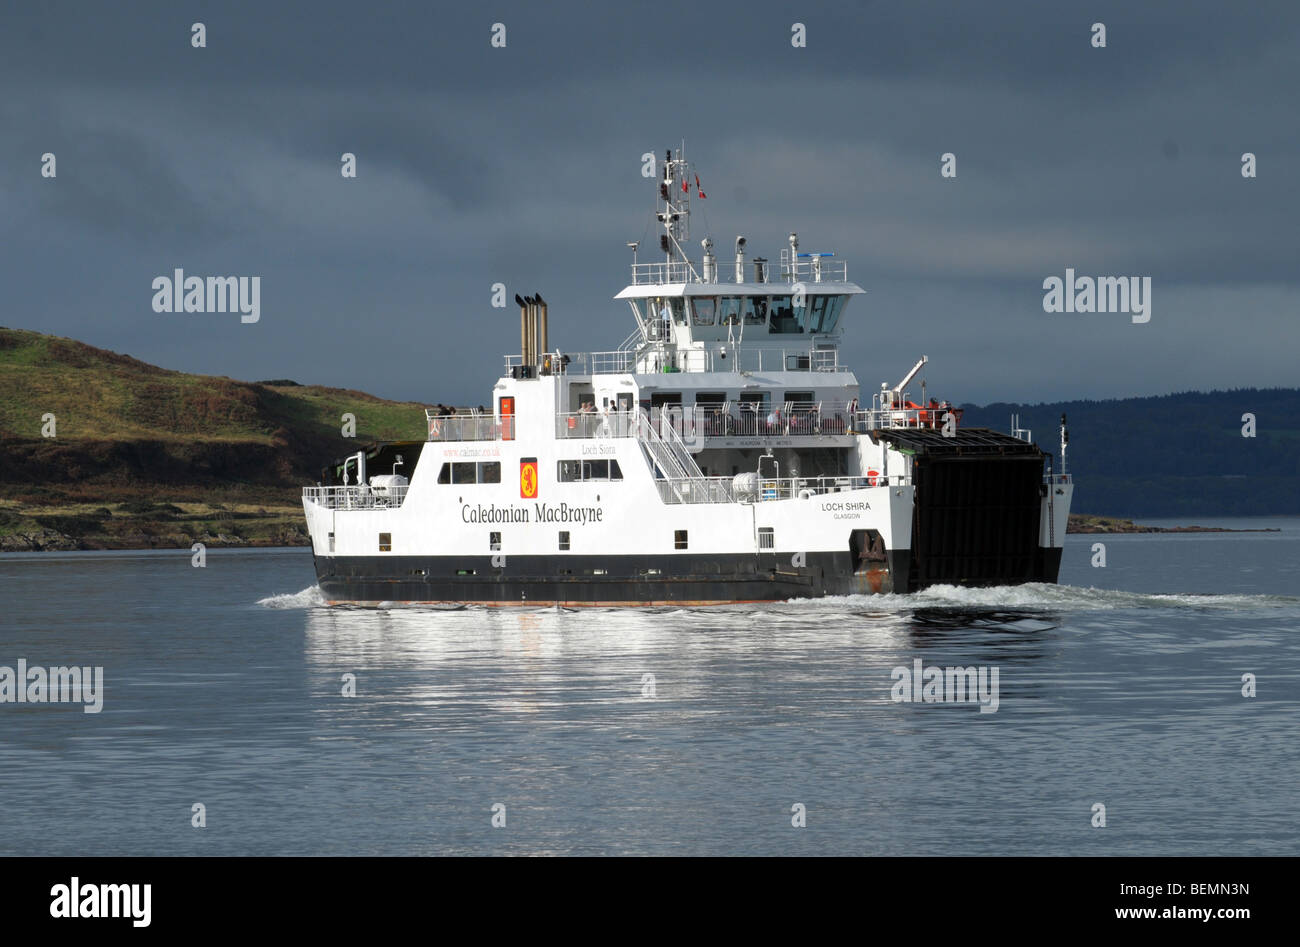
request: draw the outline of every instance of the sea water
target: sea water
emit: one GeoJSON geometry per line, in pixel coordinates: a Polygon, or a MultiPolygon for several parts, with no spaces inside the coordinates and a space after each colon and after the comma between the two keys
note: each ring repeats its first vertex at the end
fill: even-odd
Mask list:
{"type": "Polygon", "coordinates": [[[0,702],[0,853],[37,855],[312,854],[1300,854],[1300,642],[1300,518],[1224,521],[1224,526],[1281,528],[1275,533],[1069,535],[1059,584],[706,608],[330,608],[321,604],[308,549],[209,550],[205,568],[193,568],[189,550],[0,555],[0,665],[103,667],[102,711],[89,715],[77,704],[0,702]],[[905,678],[930,667],[997,670],[998,704],[922,699],[905,678]]]}

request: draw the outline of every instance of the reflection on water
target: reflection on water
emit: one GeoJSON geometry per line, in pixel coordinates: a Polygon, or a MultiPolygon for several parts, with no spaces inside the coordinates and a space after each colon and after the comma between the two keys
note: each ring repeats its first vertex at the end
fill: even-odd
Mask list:
{"type": "Polygon", "coordinates": [[[1240,578],[1209,594],[1198,570],[1203,556],[1223,561],[1216,537],[1108,538],[1112,570],[1090,570],[1087,543],[1067,548],[1067,585],[965,590],[713,608],[602,609],[326,608],[311,581],[311,559],[300,551],[211,552],[206,569],[190,569],[188,553],[0,558],[2,666],[22,657],[46,665],[69,661],[105,666],[105,707],[99,715],[0,706],[0,852],[187,854],[680,853],[934,854],[1300,853],[1295,786],[1300,770],[1293,748],[1300,688],[1300,600],[1290,579],[1298,545],[1267,536],[1231,539],[1240,578]],[[892,671],[920,659],[926,667],[998,668],[999,708],[894,702],[892,671]],[[208,806],[209,828],[199,833],[188,822],[195,800],[208,806]],[[490,828],[491,805],[508,806],[508,830],[490,828]],[[1105,802],[1111,825],[1091,829],[1091,805],[1105,802]],[[807,805],[807,829],[790,827],[790,805],[807,805]],[[1258,674],[1258,697],[1241,697],[1241,675],[1258,674]]]}

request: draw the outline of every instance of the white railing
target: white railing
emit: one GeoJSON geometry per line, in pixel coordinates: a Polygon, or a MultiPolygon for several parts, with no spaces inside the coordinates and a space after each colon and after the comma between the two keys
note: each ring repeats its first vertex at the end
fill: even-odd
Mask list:
{"type": "Polygon", "coordinates": [[[671,452],[681,468],[693,479],[702,479],[704,475],[685,443],[677,427],[670,423],[665,423],[658,426],[658,432],[662,440],[671,452]]]}
{"type": "Polygon", "coordinates": [[[636,435],[652,465],[658,469],[662,478],[674,480],[699,481],[705,479],[703,473],[681,440],[669,426],[665,431],[665,436],[661,436],[644,409],[636,413],[636,435]]]}
{"type": "Polygon", "coordinates": [[[737,351],[729,354],[732,365],[725,370],[758,372],[767,371],[793,371],[834,372],[841,371],[837,348],[820,348],[808,347],[775,349],[771,348],[752,348],[743,344],[737,347],[737,351]]]}
{"type": "Polygon", "coordinates": [[[687,409],[681,420],[683,437],[691,434],[707,437],[789,437],[843,435],[851,432],[850,405],[844,402],[823,401],[819,402],[786,402],[773,406],[761,406],[751,402],[726,402],[718,406],[700,405],[687,409]]]}
{"type": "MultiPolygon", "coordinates": [[[[746,259],[742,265],[742,282],[767,284],[805,282],[818,283],[847,281],[847,261],[825,257],[800,258],[792,266],[788,258],[788,251],[783,250],[781,261],[746,259]]],[[[703,283],[704,266],[686,260],[675,260],[632,264],[632,285],[661,284],[703,283]]],[[[719,258],[715,264],[716,278],[713,283],[720,284],[735,283],[735,262],[719,258]]]]}
{"type": "MultiPolygon", "coordinates": [[[[760,405],[750,402],[727,401],[719,404],[700,404],[683,407],[653,408],[647,421],[659,436],[701,446],[700,441],[705,438],[768,437],[814,437],[847,435],[852,432],[853,415],[849,404],[841,401],[797,402],[788,401],[772,405],[760,405]]],[[[555,433],[558,438],[580,438],[627,437],[636,435],[637,418],[632,412],[615,410],[557,412],[555,433]]]]}
{"type": "MultiPolygon", "coordinates": [[[[640,347],[601,352],[553,353],[543,356],[537,365],[529,367],[531,377],[559,374],[589,375],[634,373],[655,374],[667,372],[772,372],[785,371],[832,372],[847,371],[839,365],[837,349],[806,346],[791,348],[762,347],[758,344],[728,345],[726,358],[713,349],[677,348],[665,345],[652,345],[639,351],[640,347]]],[[[523,364],[521,355],[504,356],[505,376],[512,376],[523,364]]],[[[640,339],[639,329],[631,338],[640,339]]]]}
{"type": "Polygon", "coordinates": [[[557,438],[592,438],[629,437],[635,434],[636,421],[631,412],[624,411],[557,412],[555,433],[557,438]]]}
{"type": "MultiPolygon", "coordinates": [[[[538,363],[531,367],[531,376],[536,377],[557,374],[602,374],[629,373],[635,371],[635,351],[620,349],[612,351],[579,353],[546,353],[539,357],[538,363]]],[[[511,354],[504,357],[505,375],[510,376],[515,374],[515,370],[524,364],[521,355],[511,354]]],[[[633,333],[639,338],[640,330],[633,333]]]]}
{"type": "Polygon", "coordinates": [[[946,415],[951,414],[955,423],[959,425],[963,410],[946,406],[915,408],[878,408],[858,411],[855,416],[856,430],[869,430],[903,428],[917,428],[940,429],[944,426],[946,415]]]}
{"type": "Polygon", "coordinates": [[[327,509],[338,510],[357,510],[398,508],[402,505],[408,490],[409,486],[375,487],[360,485],[350,486],[328,486],[304,487],[303,498],[327,509]]]}
{"type": "Polygon", "coordinates": [[[745,494],[738,491],[732,477],[668,478],[655,481],[664,503],[712,503],[761,502],[818,496],[882,485],[900,486],[906,484],[906,477],[899,477],[875,478],[875,483],[864,477],[772,478],[759,478],[756,492],[745,494]]]}
{"type": "Polygon", "coordinates": [[[632,284],[658,284],[696,282],[701,281],[702,268],[697,268],[689,261],[663,261],[657,262],[632,264],[632,284]]]}
{"type": "Polygon", "coordinates": [[[435,409],[426,409],[428,441],[480,441],[501,439],[501,426],[491,414],[467,414],[439,415],[435,413],[435,409]]]}

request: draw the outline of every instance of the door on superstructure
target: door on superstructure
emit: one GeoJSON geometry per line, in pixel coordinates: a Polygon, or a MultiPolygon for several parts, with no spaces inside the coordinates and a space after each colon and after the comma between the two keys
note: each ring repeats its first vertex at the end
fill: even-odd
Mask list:
{"type": "Polygon", "coordinates": [[[498,399],[498,414],[501,426],[501,439],[506,440],[514,440],[514,432],[515,400],[513,396],[503,396],[498,399]]]}

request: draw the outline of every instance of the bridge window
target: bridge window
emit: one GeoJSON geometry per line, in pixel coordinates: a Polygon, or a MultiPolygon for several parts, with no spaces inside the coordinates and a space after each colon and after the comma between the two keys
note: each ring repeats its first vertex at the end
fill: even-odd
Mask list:
{"type": "Polygon", "coordinates": [[[771,321],[769,329],[769,333],[788,334],[801,333],[805,331],[803,322],[797,316],[792,304],[792,296],[773,296],[771,302],[771,321]]]}
{"type": "Polygon", "coordinates": [[[737,296],[722,296],[719,301],[719,312],[718,319],[720,325],[739,325],[743,299],[737,296]]]}
{"type": "Polygon", "coordinates": [[[717,302],[715,297],[691,297],[694,325],[709,326],[714,324],[717,302]]]}
{"type": "Polygon", "coordinates": [[[846,297],[839,295],[818,295],[811,297],[811,304],[809,324],[810,331],[814,333],[829,333],[834,331],[846,297]]]}
{"type": "Polygon", "coordinates": [[[670,318],[677,325],[686,325],[684,299],[680,297],[654,297],[654,315],[661,321],[670,318]]]}
{"type": "Polygon", "coordinates": [[[501,483],[501,466],[500,462],[482,462],[477,464],[478,470],[478,483],[501,483]]]}
{"type": "Polygon", "coordinates": [[[744,297],[743,319],[745,325],[766,325],[768,312],[768,300],[766,296],[744,297]]]}

